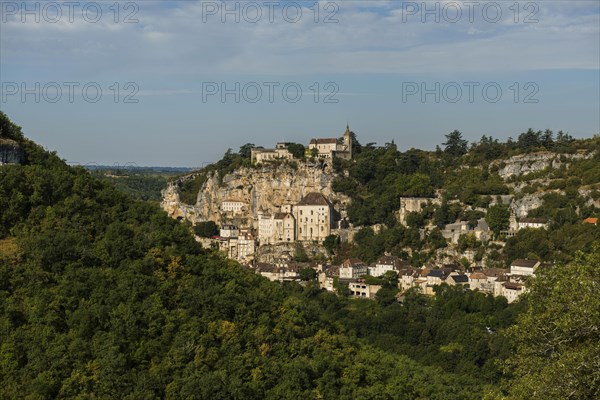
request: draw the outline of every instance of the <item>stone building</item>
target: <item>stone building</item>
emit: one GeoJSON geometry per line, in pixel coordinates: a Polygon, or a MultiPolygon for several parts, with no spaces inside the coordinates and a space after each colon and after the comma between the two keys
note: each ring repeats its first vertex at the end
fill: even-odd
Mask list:
{"type": "Polygon", "coordinates": [[[306,155],[311,157],[313,149],[317,151],[317,157],[324,159],[339,158],[348,159],[352,159],[352,139],[350,130],[348,124],[343,135],[342,143],[339,143],[336,138],[322,138],[312,139],[309,143],[306,155]]]}
{"type": "Polygon", "coordinates": [[[227,199],[221,202],[221,211],[223,212],[227,212],[237,214],[243,213],[246,209],[247,205],[245,202],[234,199],[227,199]]]}
{"type": "Polygon", "coordinates": [[[294,216],[291,212],[291,207],[287,206],[281,207],[281,212],[270,213],[263,210],[259,209],[257,213],[258,221],[258,238],[261,245],[269,244],[273,244],[285,242],[294,242],[296,239],[296,220],[294,216]]]}
{"type": "Polygon", "coordinates": [[[355,279],[368,274],[368,266],[359,259],[350,258],[350,259],[345,260],[339,268],[339,277],[342,279],[355,279]]]}
{"type": "Polygon", "coordinates": [[[287,143],[279,142],[274,149],[269,149],[261,147],[256,147],[251,150],[251,159],[252,163],[260,164],[265,162],[286,159],[293,160],[293,156],[287,148],[288,144],[287,143]]]}
{"type": "Polygon", "coordinates": [[[410,267],[410,263],[403,261],[399,258],[394,256],[381,256],[376,262],[373,266],[369,267],[369,273],[371,276],[378,277],[384,275],[388,271],[394,271],[398,273],[401,269],[405,268],[410,267]]]}
{"type": "Polygon", "coordinates": [[[324,195],[318,192],[311,192],[306,195],[298,204],[293,207],[296,224],[296,239],[299,241],[316,241],[321,242],[331,233],[332,213],[332,207],[324,195]]]}
{"type": "Polygon", "coordinates": [[[544,218],[521,218],[518,222],[518,230],[529,228],[532,229],[538,229],[542,228],[546,229],[547,227],[547,220],[544,218]]]}
{"type": "Polygon", "coordinates": [[[398,214],[400,223],[406,225],[406,218],[409,213],[413,212],[420,213],[426,205],[430,202],[435,205],[442,204],[439,198],[412,197],[401,197],[400,200],[400,209],[398,214]]]}

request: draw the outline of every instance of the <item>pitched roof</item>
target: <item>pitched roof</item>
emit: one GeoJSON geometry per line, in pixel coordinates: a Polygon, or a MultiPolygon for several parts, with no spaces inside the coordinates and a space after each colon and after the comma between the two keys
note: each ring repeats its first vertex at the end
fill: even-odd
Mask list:
{"type": "Polygon", "coordinates": [[[337,143],[337,139],[333,138],[319,138],[315,139],[310,140],[310,144],[333,144],[337,143]]]}
{"type": "Polygon", "coordinates": [[[538,262],[537,260],[521,259],[515,259],[511,264],[511,266],[533,268],[538,262]]]}
{"type": "Polygon", "coordinates": [[[523,289],[523,285],[518,283],[508,282],[506,282],[502,285],[506,288],[512,290],[521,290],[523,289]]]}
{"type": "Polygon", "coordinates": [[[441,278],[445,278],[446,277],[446,273],[442,270],[438,269],[433,269],[426,275],[429,276],[441,278]]]}
{"type": "Polygon", "coordinates": [[[583,222],[585,223],[592,224],[597,224],[598,222],[598,218],[588,217],[590,218],[586,218],[583,222]]]}
{"type": "Polygon", "coordinates": [[[495,268],[488,268],[482,272],[489,277],[497,277],[502,276],[508,273],[509,272],[507,269],[495,268]]]}
{"type": "Polygon", "coordinates": [[[303,197],[297,205],[317,205],[328,206],[329,204],[327,200],[324,195],[318,192],[311,192],[309,193],[303,197]]]}
{"type": "Polygon", "coordinates": [[[342,265],[344,267],[348,267],[358,265],[363,266],[365,265],[364,262],[359,259],[355,258],[349,258],[344,261],[342,265]]]}
{"type": "Polygon", "coordinates": [[[376,264],[387,265],[391,265],[396,268],[406,267],[410,267],[410,263],[406,261],[402,260],[398,257],[394,256],[381,256],[376,262],[376,264]]]}
{"type": "Polygon", "coordinates": [[[480,272],[475,272],[470,275],[470,279],[472,280],[487,279],[487,277],[484,273],[480,272]]]}
{"type": "Polygon", "coordinates": [[[448,277],[451,278],[457,283],[467,283],[469,282],[469,278],[465,275],[464,274],[461,274],[457,275],[452,275],[448,277]]]}
{"type": "Polygon", "coordinates": [[[519,221],[519,223],[528,223],[545,224],[547,221],[547,219],[543,218],[521,218],[519,221]]]}

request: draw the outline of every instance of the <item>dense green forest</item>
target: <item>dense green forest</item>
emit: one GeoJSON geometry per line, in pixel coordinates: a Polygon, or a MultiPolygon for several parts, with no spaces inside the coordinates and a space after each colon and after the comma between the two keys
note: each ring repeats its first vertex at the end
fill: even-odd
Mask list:
{"type": "Polygon", "coordinates": [[[91,170],[92,174],[111,183],[118,189],[128,194],[133,198],[141,200],[161,201],[162,197],[161,192],[166,186],[168,181],[181,172],[167,171],[163,169],[149,167],[145,168],[125,167],[121,168],[98,168],[91,170]]]}
{"type": "Polygon", "coordinates": [[[203,249],[193,240],[189,227],[171,219],[154,204],[136,200],[81,168],[68,167],[60,158],[24,138],[20,130],[0,112],[0,136],[17,140],[26,155],[24,165],[0,165],[0,398],[229,399],[406,399],[557,398],[586,399],[600,396],[598,380],[599,306],[598,266],[600,249],[590,248],[591,255],[580,255],[573,265],[560,266],[552,276],[542,277],[524,300],[509,306],[504,299],[442,286],[431,299],[414,292],[407,294],[402,304],[380,295],[377,301],[351,300],[320,290],[315,283],[281,285],[272,283],[211,251],[203,249]],[[537,390],[537,383],[544,384],[544,391],[537,390]]]}

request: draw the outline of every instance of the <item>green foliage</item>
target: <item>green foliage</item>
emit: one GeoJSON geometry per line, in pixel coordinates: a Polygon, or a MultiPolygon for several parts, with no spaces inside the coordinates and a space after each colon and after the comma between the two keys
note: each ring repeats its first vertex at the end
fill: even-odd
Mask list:
{"type": "Polygon", "coordinates": [[[444,149],[445,154],[449,156],[454,158],[459,157],[467,153],[468,149],[468,141],[462,138],[462,134],[459,130],[455,130],[445,136],[446,140],[442,145],[445,146],[444,149]]]}
{"type": "Polygon", "coordinates": [[[6,138],[18,141],[20,141],[23,139],[23,135],[21,131],[21,127],[15,124],[0,110],[0,138],[6,138]]]}
{"type": "Polygon", "coordinates": [[[496,236],[500,233],[500,231],[508,229],[509,225],[510,215],[510,211],[508,206],[498,204],[490,207],[485,218],[487,223],[496,236]]]}
{"type": "Polygon", "coordinates": [[[572,260],[577,251],[591,251],[594,242],[600,240],[600,228],[594,225],[578,222],[574,224],[566,224],[558,228],[552,230],[540,229],[522,229],[513,237],[507,239],[504,251],[507,263],[518,258],[528,258],[537,259],[545,261],[555,261],[568,262],[572,260]]]}
{"type": "Polygon", "coordinates": [[[484,168],[463,168],[450,171],[447,173],[444,187],[447,191],[448,197],[453,199],[457,199],[466,204],[471,205],[477,204],[480,200],[480,196],[495,195],[503,195],[509,193],[509,189],[497,173],[490,173],[484,168]]]}
{"type": "Polygon", "coordinates": [[[239,156],[245,159],[250,159],[252,150],[255,146],[255,145],[251,143],[247,143],[240,147],[238,154],[239,156]]]}
{"type": "Polygon", "coordinates": [[[207,180],[207,173],[198,173],[190,178],[183,181],[180,186],[179,192],[181,201],[186,204],[195,205],[197,201],[197,197],[199,192],[204,184],[207,180]]]}
{"type": "Polygon", "coordinates": [[[339,236],[335,235],[328,235],[323,242],[323,246],[326,248],[329,253],[330,254],[334,254],[337,249],[339,248],[340,244],[340,240],[339,236]]]}
{"type": "Polygon", "coordinates": [[[104,169],[100,170],[95,170],[90,173],[111,183],[118,189],[136,199],[143,200],[160,201],[162,198],[161,192],[166,186],[168,179],[175,174],[156,171],[150,169],[146,170],[138,169],[120,169],[116,170],[110,169],[104,169]]]}
{"type": "MultiPolygon", "coordinates": [[[[170,219],[153,203],[136,201],[80,168],[68,167],[59,157],[20,137],[20,131],[1,113],[2,135],[9,131],[25,152],[25,165],[1,166],[0,173],[0,398],[247,399],[376,399],[477,399],[501,378],[497,362],[512,355],[511,337],[522,337],[515,358],[535,355],[529,361],[508,364],[517,379],[533,376],[529,381],[515,382],[509,396],[528,394],[536,378],[548,386],[546,398],[567,398],[559,385],[572,379],[577,385],[573,398],[597,398],[597,330],[585,329],[598,324],[597,254],[575,264],[574,270],[557,270],[558,281],[549,275],[536,280],[530,299],[509,306],[505,300],[456,287],[441,286],[431,299],[409,290],[401,305],[395,301],[397,276],[385,274],[376,301],[343,298],[349,289],[337,279],[333,281],[341,296],[321,291],[313,283],[277,285],[197,245],[186,226],[170,219]],[[516,316],[535,300],[536,307],[523,318],[523,330],[507,336],[495,334],[514,324],[516,316]],[[541,339],[532,333],[548,325],[556,329],[541,339]],[[547,349],[549,343],[555,347],[554,358],[529,346],[547,349]]],[[[368,262],[385,252],[404,257],[403,247],[413,248],[412,265],[421,265],[437,247],[446,245],[439,231],[434,229],[422,241],[419,230],[391,223],[400,195],[441,188],[444,177],[439,161],[427,153],[414,150],[399,154],[393,142],[382,148],[354,145],[359,157],[349,166],[355,217],[365,220],[390,223],[378,233],[367,227],[356,234],[357,247],[340,244],[335,256],[347,257],[352,251],[368,262]]],[[[556,230],[540,231],[551,244],[550,257],[564,256],[578,246],[586,247],[591,237],[599,239],[596,226],[566,223],[556,230]]],[[[191,202],[210,172],[222,177],[230,169],[249,164],[246,148],[238,154],[228,151],[218,164],[204,168],[189,184],[191,202]]],[[[445,202],[436,220],[444,222],[465,214],[445,202]]],[[[301,270],[303,277],[314,280],[314,270],[301,270]]],[[[431,209],[424,214],[429,218],[439,211],[431,209]]],[[[298,248],[297,259],[307,255],[298,248]]],[[[568,202],[576,198],[567,191],[568,202]]],[[[507,243],[507,252],[517,244],[507,243]]]]}
{"type": "Polygon", "coordinates": [[[589,399],[600,398],[600,317],[600,276],[598,266],[600,262],[600,248],[596,247],[590,255],[579,254],[574,262],[566,265],[559,265],[538,275],[531,283],[531,292],[527,295],[529,307],[526,312],[520,316],[517,324],[506,331],[506,337],[510,337],[515,343],[517,351],[504,363],[510,378],[504,385],[506,399],[589,399]]]}
{"type": "Polygon", "coordinates": [[[299,275],[301,280],[304,281],[311,281],[315,280],[317,276],[317,271],[313,268],[303,268],[299,270],[299,275]]]}
{"type": "Polygon", "coordinates": [[[306,150],[304,145],[296,143],[289,143],[287,147],[288,151],[292,154],[294,158],[299,159],[304,159],[305,157],[305,152],[306,150]]]}
{"type": "Polygon", "coordinates": [[[198,236],[208,238],[212,237],[219,234],[219,229],[217,225],[214,221],[204,221],[197,223],[194,227],[194,231],[198,236]]]}
{"type": "Polygon", "coordinates": [[[335,179],[332,186],[333,190],[350,196],[352,200],[348,210],[349,219],[354,223],[360,225],[372,225],[378,223],[384,223],[389,226],[394,225],[396,220],[395,213],[399,207],[399,196],[433,197],[435,188],[440,184],[440,164],[436,161],[431,159],[424,151],[410,150],[401,154],[394,143],[389,143],[384,147],[377,148],[366,146],[354,158],[348,167],[348,176],[340,176],[335,179]]]}
{"type": "Polygon", "coordinates": [[[302,245],[298,243],[295,247],[295,250],[293,258],[294,258],[294,261],[299,262],[308,262],[310,259],[306,251],[302,245]]]}

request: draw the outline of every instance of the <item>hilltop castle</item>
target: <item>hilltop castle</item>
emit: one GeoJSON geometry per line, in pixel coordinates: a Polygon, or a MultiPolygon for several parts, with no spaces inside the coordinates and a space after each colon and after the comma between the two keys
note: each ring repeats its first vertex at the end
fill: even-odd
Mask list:
{"type": "MultiPolygon", "coordinates": [[[[308,158],[315,156],[320,159],[330,159],[335,158],[352,159],[352,137],[348,124],[343,135],[341,143],[335,138],[313,138],[309,143],[305,153],[308,158]]],[[[267,161],[282,160],[286,159],[290,160],[294,158],[288,149],[289,143],[279,142],[275,148],[268,149],[261,147],[251,149],[251,159],[253,163],[262,163],[267,161]]]]}

